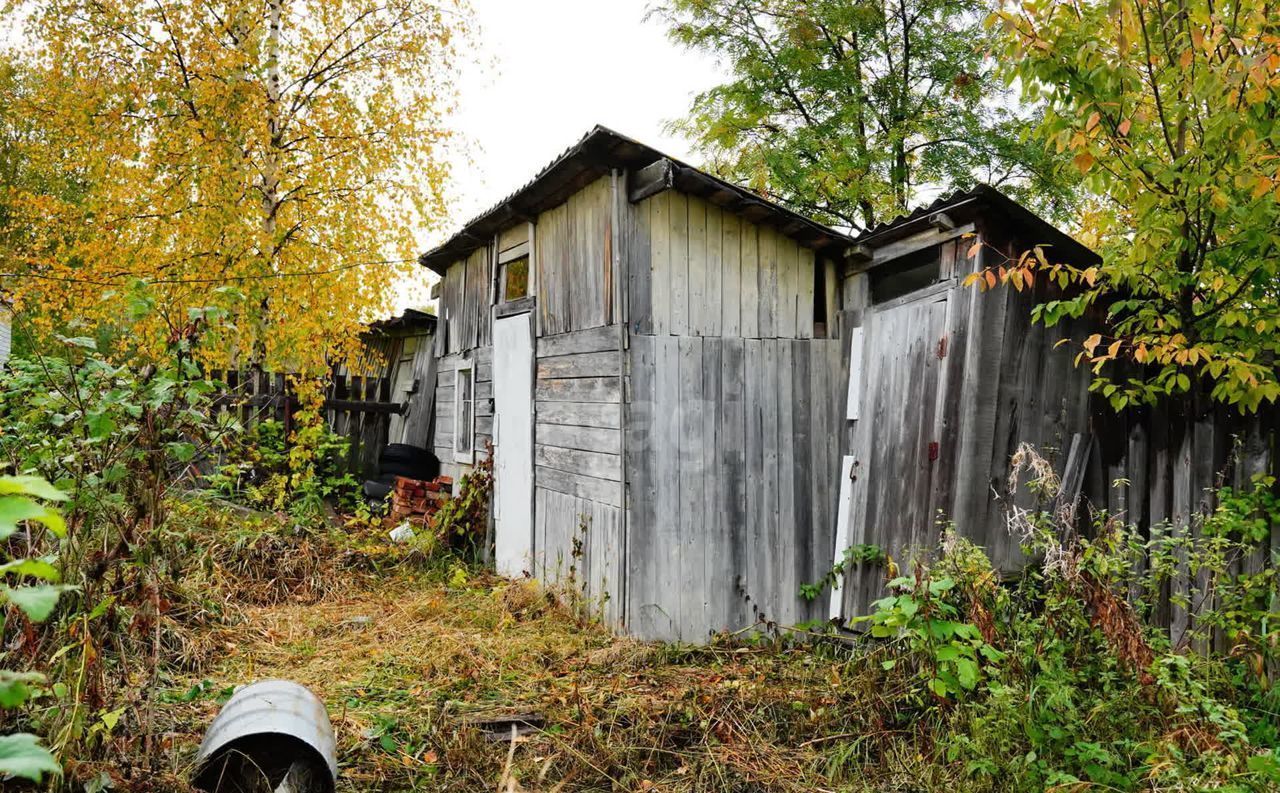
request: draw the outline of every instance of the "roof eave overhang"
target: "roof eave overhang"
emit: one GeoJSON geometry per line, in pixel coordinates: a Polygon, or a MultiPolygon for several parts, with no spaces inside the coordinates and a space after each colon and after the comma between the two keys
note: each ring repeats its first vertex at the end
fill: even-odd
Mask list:
{"type": "Polygon", "coordinates": [[[1029,244],[1050,246],[1057,258],[1078,265],[1096,264],[1101,261],[1100,256],[1092,250],[1021,204],[988,185],[979,185],[972,189],[940,201],[880,228],[874,229],[857,237],[855,243],[873,250],[935,227],[937,216],[945,214],[950,221],[966,223],[992,217],[993,213],[1003,216],[1021,231],[1029,244]]]}
{"type": "Polygon", "coordinates": [[[468,256],[514,222],[533,220],[543,212],[558,205],[596,179],[618,169],[632,171],[665,162],[670,164],[670,181],[661,187],[696,195],[754,222],[771,225],[787,236],[815,250],[845,249],[854,243],[849,237],[691,166],[668,157],[653,149],[603,127],[596,127],[577,144],[566,151],[530,182],[469,223],[443,244],[419,256],[419,263],[443,276],[450,265],[468,256]]]}

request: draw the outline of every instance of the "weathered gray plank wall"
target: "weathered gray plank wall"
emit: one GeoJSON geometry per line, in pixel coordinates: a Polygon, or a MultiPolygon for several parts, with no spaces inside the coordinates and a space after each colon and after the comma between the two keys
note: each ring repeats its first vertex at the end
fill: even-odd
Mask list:
{"type": "Polygon", "coordinates": [[[465,260],[455,263],[448,268],[443,281],[441,293],[441,319],[438,330],[440,334],[436,352],[442,355],[461,352],[490,344],[491,333],[490,291],[492,279],[492,261],[491,246],[481,246],[465,260]]]}
{"type": "Polygon", "coordinates": [[[624,566],[625,545],[622,518],[622,327],[616,324],[542,337],[536,340],[534,570],[545,580],[571,583],[584,591],[611,624],[620,624],[625,595],[624,566]]]}
{"type": "Polygon", "coordinates": [[[614,323],[614,266],[612,230],[613,192],[611,177],[602,177],[569,197],[566,202],[539,215],[534,236],[534,263],[538,293],[539,335],[551,335],[614,323]]]}
{"type": "Polygon", "coordinates": [[[474,373],[474,440],[475,460],[485,458],[486,443],[492,441],[492,398],[493,394],[492,347],[486,346],[448,355],[437,360],[436,410],[432,446],[441,463],[441,474],[458,479],[469,469],[469,465],[457,463],[454,447],[455,386],[456,370],[462,361],[471,361],[474,373]]]}
{"type": "Polygon", "coordinates": [[[628,492],[627,623],[630,631],[642,637],[702,641],[714,630],[734,630],[765,620],[789,624],[822,616],[823,603],[806,603],[799,595],[800,585],[818,580],[831,565],[835,495],[832,485],[838,459],[839,382],[840,348],[839,341],[633,336],[628,354],[631,394],[626,432],[628,492]]]}
{"type": "MultiPolygon", "coordinates": [[[[701,198],[669,189],[630,207],[624,220],[628,258],[626,273],[631,332],[646,335],[711,336],[755,338],[810,338],[814,337],[815,301],[814,252],[769,227],[756,225],[701,198]]],[[[834,314],[836,297],[833,264],[821,264],[830,270],[823,292],[828,318],[834,314]]]]}
{"type": "MultiPolygon", "coordinates": [[[[1074,349],[1056,342],[1079,334],[1083,322],[1065,322],[1052,329],[1031,323],[1031,308],[1046,295],[1042,284],[1035,293],[1001,289],[989,292],[958,285],[967,273],[987,265],[984,252],[970,259],[964,254],[973,241],[953,236],[939,244],[943,283],[879,305],[870,305],[863,274],[855,274],[846,286],[846,303],[858,307],[846,316],[848,326],[861,327],[859,419],[848,423],[849,453],[855,459],[849,543],[879,546],[904,570],[913,556],[935,550],[943,527],[952,520],[959,534],[986,548],[997,568],[1011,572],[1026,562],[1016,539],[1008,534],[1004,514],[1006,499],[1022,504],[1030,497],[1025,488],[1011,497],[1007,482],[1008,462],[1021,443],[1031,443],[1061,469],[1073,436],[1087,429],[1089,408],[1088,372],[1073,367],[1074,349]]],[[[884,571],[878,564],[851,567],[843,584],[843,614],[863,615],[883,593],[884,571]]]]}
{"type": "MultiPolygon", "coordinates": [[[[1094,404],[1094,421],[1082,447],[1087,449],[1083,494],[1092,504],[1137,525],[1145,536],[1200,537],[1206,517],[1217,508],[1216,491],[1224,485],[1240,491],[1252,491],[1254,476],[1280,477],[1280,410],[1270,407],[1247,417],[1213,403],[1204,395],[1198,396],[1149,409],[1133,410],[1117,415],[1100,401],[1094,404]]],[[[1179,550],[1175,573],[1149,605],[1156,623],[1168,627],[1171,640],[1181,644],[1201,613],[1213,605],[1212,599],[1196,595],[1206,590],[1207,572],[1193,576],[1186,553],[1179,550]]],[[[1233,573],[1257,573],[1280,556],[1280,525],[1272,525],[1270,537],[1254,555],[1234,562],[1233,573]]],[[[1225,636],[1214,635],[1219,651],[1228,649],[1225,636]]]]}
{"type": "MultiPolygon", "coordinates": [[[[1016,257],[1029,243],[978,228],[989,247],[971,260],[963,254],[972,240],[944,241],[942,263],[951,283],[878,306],[869,306],[864,274],[854,274],[845,284],[846,326],[861,328],[859,420],[847,423],[849,452],[856,460],[849,544],[872,543],[889,553],[904,571],[915,554],[935,554],[943,521],[953,521],[959,534],[984,547],[999,569],[1013,573],[1028,562],[1005,524],[1008,505],[1031,506],[1035,497],[1025,486],[1011,493],[1008,480],[1010,459],[1021,443],[1029,443],[1063,475],[1069,467],[1078,492],[1092,504],[1143,529],[1194,535],[1215,506],[1210,490],[1224,484],[1245,488],[1256,473],[1277,474],[1277,410],[1244,418],[1206,401],[1116,413],[1088,392],[1090,371],[1073,365],[1076,345],[1058,343],[1065,339],[1081,340],[1098,327],[1096,318],[1083,318],[1048,328],[1031,322],[1031,307],[1051,298],[1046,283],[1024,293],[1002,288],[987,293],[957,285],[964,275],[1003,256],[1016,257]]],[[[1205,603],[1178,606],[1195,584],[1185,563],[1152,606],[1155,618],[1179,642],[1205,603]]],[[[864,615],[882,594],[886,571],[877,564],[849,569],[842,590],[844,616],[864,615]]],[[[1280,537],[1272,537],[1271,548],[1239,564],[1256,569],[1280,549],[1280,537]]]]}
{"type": "Polygon", "coordinates": [[[412,361],[412,381],[416,386],[416,390],[406,398],[407,409],[402,419],[400,436],[392,441],[428,448],[433,446],[432,434],[438,378],[434,339],[431,335],[420,336],[412,361]]]}

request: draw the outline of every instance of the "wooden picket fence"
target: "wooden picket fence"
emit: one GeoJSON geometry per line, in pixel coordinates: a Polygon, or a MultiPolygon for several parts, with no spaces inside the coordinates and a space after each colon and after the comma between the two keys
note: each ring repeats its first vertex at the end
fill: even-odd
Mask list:
{"type": "MultiPolygon", "coordinates": [[[[378,456],[387,443],[391,417],[404,412],[406,406],[391,400],[391,378],[345,374],[335,368],[328,378],[323,408],[329,428],[349,441],[347,469],[358,477],[371,477],[376,473],[378,456]]],[[[241,370],[210,370],[206,376],[224,386],[214,399],[215,411],[234,413],[242,425],[247,428],[260,421],[275,420],[283,424],[286,438],[292,434],[295,414],[301,404],[290,386],[290,375],[252,368],[241,370]]]]}

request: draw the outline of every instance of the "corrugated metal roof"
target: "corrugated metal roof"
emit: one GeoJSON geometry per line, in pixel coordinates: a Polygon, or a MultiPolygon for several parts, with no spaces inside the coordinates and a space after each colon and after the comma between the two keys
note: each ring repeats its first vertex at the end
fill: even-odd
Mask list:
{"type": "Polygon", "coordinates": [[[897,217],[879,224],[855,237],[855,243],[872,248],[879,247],[916,232],[938,213],[947,213],[957,220],[983,210],[996,213],[1024,232],[1034,244],[1051,244],[1069,260],[1084,262],[1098,261],[1099,256],[1086,246],[1021,204],[990,185],[978,184],[970,189],[957,191],[897,217]]]}
{"type": "Polygon", "coordinates": [[[704,197],[716,204],[756,222],[774,226],[783,234],[813,248],[848,248],[853,242],[850,237],[758,195],[743,187],[725,181],[628,137],[602,126],[596,126],[546,166],[532,179],[485,211],[474,217],[444,243],[419,257],[420,263],[442,274],[447,267],[488,242],[492,235],[521,219],[532,219],[538,214],[557,205],[590,182],[614,169],[635,170],[663,160],[671,161],[675,172],[673,183],[675,189],[704,197]]]}

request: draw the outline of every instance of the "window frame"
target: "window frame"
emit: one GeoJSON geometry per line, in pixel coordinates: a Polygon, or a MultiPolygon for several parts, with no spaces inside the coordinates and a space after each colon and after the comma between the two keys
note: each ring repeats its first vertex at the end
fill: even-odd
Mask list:
{"type": "Polygon", "coordinates": [[[459,363],[454,372],[453,452],[455,462],[470,464],[474,464],[475,450],[475,370],[473,361],[467,360],[459,363]],[[464,372],[469,382],[468,398],[464,400],[461,384],[464,372]],[[466,415],[466,427],[461,426],[464,420],[462,408],[464,402],[468,403],[469,408],[466,415]],[[459,447],[464,437],[466,441],[465,450],[459,447]]]}
{"type": "Polygon", "coordinates": [[[497,284],[497,304],[501,305],[523,301],[533,297],[535,293],[535,287],[533,277],[533,265],[532,246],[528,240],[517,244],[497,254],[496,268],[497,284]],[[527,263],[526,286],[526,294],[517,298],[510,298],[506,293],[506,286],[508,265],[521,259],[526,259],[527,263]]]}

